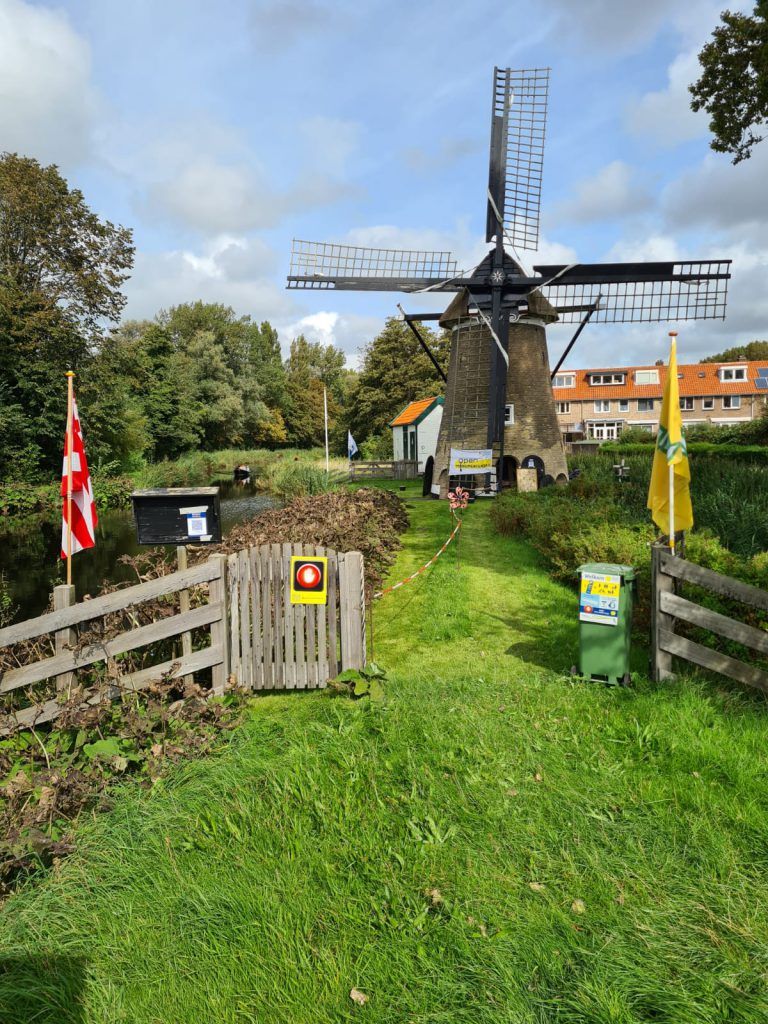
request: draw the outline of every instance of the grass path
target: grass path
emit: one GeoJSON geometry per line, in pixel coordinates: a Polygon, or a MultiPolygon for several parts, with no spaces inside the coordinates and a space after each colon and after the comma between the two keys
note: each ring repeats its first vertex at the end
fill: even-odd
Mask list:
{"type": "MultiPolygon", "coordinates": [[[[47,880],[16,895],[0,909],[0,1021],[11,1023],[196,1024],[376,1022],[426,1024],[606,1024],[762,1022],[768,1019],[768,808],[766,804],[766,708],[758,698],[697,680],[623,690],[571,683],[563,673],[573,660],[577,638],[573,594],[549,581],[529,546],[491,533],[486,506],[468,510],[457,573],[454,554],[445,554],[431,574],[379,602],[374,621],[375,658],[391,672],[384,704],[297,695],[263,698],[221,756],[182,768],[150,793],[124,792],[113,809],[80,828],[79,852],[47,880]],[[364,1006],[349,999],[353,987],[369,997],[364,1006]]],[[[449,528],[445,503],[413,501],[411,529],[391,578],[411,572],[440,546],[449,528]]]]}

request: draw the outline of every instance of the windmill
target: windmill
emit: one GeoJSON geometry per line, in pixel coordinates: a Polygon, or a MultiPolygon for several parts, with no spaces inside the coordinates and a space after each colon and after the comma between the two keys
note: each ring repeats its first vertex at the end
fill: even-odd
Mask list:
{"type": "Polygon", "coordinates": [[[449,470],[451,449],[492,449],[494,470],[476,481],[488,493],[499,490],[521,464],[535,467],[544,483],[568,481],[565,452],[552,394],[551,380],[587,323],[635,323],[724,317],[731,260],[535,265],[530,272],[524,269],[518,250],[537,250],[539,242],[540,203],[550,69],[515,70],[494,68],[489,177],[487,193],[486,242],[493,245],[475,270],[461,272],[450,252],[392,250],[297,240],[293,242],[288,288],[344,290],[457,293],[443,313],[401,314],[426,349],[416,323],[435,319],[452,334],[444,411],[435,461],[433,492],[444,496],[452,482],[449,470]],[[545,328],[555,322],[579,324],[554,371],[550,373],[545,328]]]}

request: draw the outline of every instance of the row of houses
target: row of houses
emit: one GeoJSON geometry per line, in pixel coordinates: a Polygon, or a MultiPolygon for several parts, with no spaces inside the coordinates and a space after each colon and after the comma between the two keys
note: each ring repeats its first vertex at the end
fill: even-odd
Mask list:
{"type": "MultiPolygon", "coordinates": [[[[615,439],[626,427],[638,428],[656,433],[668,366],[658,363],[643,366],[566,370],[558,373],[553,380],[553,391],[560,428],[566,441],[615,439]]],[[[688,364],[678,366],[680,405],[684,424],[710,423],[720,425],[749,421],[761,415],[768,398],[768,362],[744,361],[740,362],[688,364]]],[[[443,397],[429,397],[409,404],[392,421],[394,459],[418,460],[420,473],[428,457],[434,456],[443,408],[443,397]]]]}

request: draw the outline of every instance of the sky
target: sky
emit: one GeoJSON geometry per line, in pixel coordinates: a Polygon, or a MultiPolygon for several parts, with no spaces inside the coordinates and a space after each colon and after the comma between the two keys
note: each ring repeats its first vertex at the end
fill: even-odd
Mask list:
{"type": "MultiPolygon", "coordinates": [[[[55,163],[101,217],[132,228],[137,251],[133,273],[126,285],[126,318],[149,318],[178,303],[204,299],[277,325],[284,351],[297,333],[344,349],[350,366],[401,300],[408,310],[441,310],[433,297],[285,290],[292,237],[382,247],[451,250],[462,268],[475,266],[487,249],[484,242],[491,93],[493,67],[551,67],[540,250],[523,254],[528,264],[587,261],[733,258],[727,319],[680,323],[678,345],[680,362],[768,335],[768,139],[738,166],[710,150],[706,115],[690,112],[687,85],[697,78],[697,53],[716,25],[725,0],[479,0],[456,6],[437,0],[67,0],[61,3],[0,0],[0,148],[55,163]]],[[[667,355],[669,324],[588,326],[566,365],[573,367],[651,362],[667,355]]],[[[556,361],[574,328],[562,325],[548,330],[551,362],[556,361]]]]}

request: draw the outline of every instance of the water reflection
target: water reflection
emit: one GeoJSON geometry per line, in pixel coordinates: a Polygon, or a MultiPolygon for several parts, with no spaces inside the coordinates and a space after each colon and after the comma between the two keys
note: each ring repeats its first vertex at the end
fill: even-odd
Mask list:
{"type": "MultiPolygon", "coordinates": [[[[4,573],[12,601],[16,608],[15,619],[24,619],[45,611],[53,586],[65,580],[64,564],[59,557],[61,530],[60,520],[31,516],[8,530],[0,531],[0,570],[4,573]]],[[[118,561],[123,554],[135,555],[143,549],[138,545],[131,509],[106,511],[100,515],[96,547],[79,553],[73,561],[77,597],[97,593],[104,581],[119,582],[125,581],[138,582],[134,571],[118,561]]],[[[222,529],[225,536],[233,526],[279,504],[278,499],[257,490],[254,482],[242,480],[213,481],[221,490],[222,529]]],[[[169,558],[174,555],[175,547],[167,547],[169,558]]]]}

